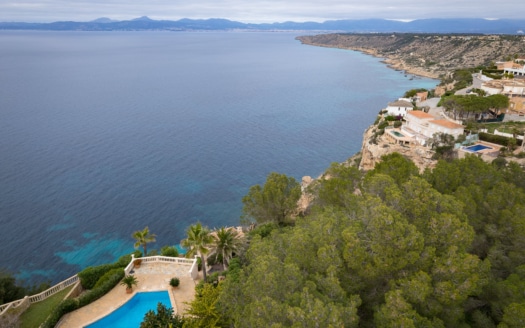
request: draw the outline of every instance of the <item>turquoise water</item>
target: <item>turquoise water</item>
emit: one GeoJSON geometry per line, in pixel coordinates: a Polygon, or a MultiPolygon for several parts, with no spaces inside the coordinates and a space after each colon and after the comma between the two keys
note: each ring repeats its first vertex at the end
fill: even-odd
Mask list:
{"type": "Polygon", "coordinates": [[[3,248],[0,267],[17,273],[21,279],[61,281],[86,267],[114,261],[121,255],[133,251],[132,232],[148,226],[158,241],[147,246],[149,250],[179,243],[189,225],[198,221],[212,228],[239,224],[243,197],[252,185],[264,183],[266,176],[275,171],[300,179],[306,175],[316,177],[334,162],[342,162],[359,150],[363,131],[373,122],[378,112],[409,89],[435,86],[437,81],[426,79],[408,79],[400,72],[388,69],[380,60],[357,52],[303,45],[295,39],[295,33],[83,32],[0,31],[0,219],[0,238],[3,248]]]}
{"type": "Polygon", "coordinates": [[[86,328],[138,328],[143,320],[145,315],[149,310],[153,310],[156,312],[157,305],[159,302],[170,308],[172,307],[168,292],[166,291],[161,291],[157,292],[140,292],[135,294],[130,300],[108,315],[97,321],[85,327],[86,328]]]}
{"type": "Polygon", "coordinates": [[[187,250],[179,244],[176,244],[175,246],[180,256],[181,255],[185,255],[187,252],[187,250]]]}

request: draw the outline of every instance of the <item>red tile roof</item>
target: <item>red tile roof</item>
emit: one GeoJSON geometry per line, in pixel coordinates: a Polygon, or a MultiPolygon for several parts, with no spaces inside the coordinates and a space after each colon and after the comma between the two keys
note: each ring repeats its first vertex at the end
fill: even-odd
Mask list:
{"type": "Polygon", "coordinates": [[[413,110],[408,112],[407,111],[407,115],[411,115],[418,118],[423,119],[433,119],[435,118],[431,115],[422,111],[417,110],[413,110]]]}
{"type": "Polygon", "coordinates": [[[445,119],[439,119],[441,120],[436,120],[430,121],[430,123],[435,124],[451,129],[459,129],[459,128],[463,129],[463,125],[451,122],[445,119]]]}

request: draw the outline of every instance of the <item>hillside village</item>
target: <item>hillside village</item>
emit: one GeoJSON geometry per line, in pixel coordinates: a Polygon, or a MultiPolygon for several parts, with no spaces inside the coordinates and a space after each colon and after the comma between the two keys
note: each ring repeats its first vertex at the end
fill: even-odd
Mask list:
{"type": "MultiPolygon", "coordinates": [[[[412,159],[421,170],[435,165],[438,159],[435,150],[447,138],[440,137],[446,135],[451,136],[455,139],[453,157],[461,158],[468,154],[475,154],[490,163],[499,156],[505,156],[506,160],[513,160],[521,162],[522,147],[516,147],[512,153],[508,152],[508,144],[499,144],[480,139],[478,132],[488,132],[483,128],[478,131],[467,129],[468,125],[484,122],[486,125],[490,122],[514,122],[525,121],[525,66],[523,57],[512,61],[497,63],[503,79],[495,79],[479,73],[474,73],[472,83],[466,88],[455,91],[455,95],[475,97],[480,97],[474,90],[485,96],[504,95],[508,100],[508,106],[497,111],[491,110],[480,112],[470,117],[459,115],[438,104],[441,98],[435,97],[446,93],[446,88],[437,89],[433,98],[428,98],[428,91],[417,92],[412,98],[400,98],[390,103],[381,111],[375,124],[365,131],[361,154],[360,168],[364,170],[371,170],[382,156],[394,152],[398,152],[412,159]]],[[[514,138],[517,145],[523,138],[522,133],[507,133],[496,130],[492,134],[508,138],[507,142],[514,138]]]]}

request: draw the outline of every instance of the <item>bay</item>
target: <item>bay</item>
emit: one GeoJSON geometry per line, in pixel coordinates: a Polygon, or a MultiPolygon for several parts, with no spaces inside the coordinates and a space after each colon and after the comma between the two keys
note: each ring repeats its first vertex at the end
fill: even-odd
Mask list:
{"type": "Polygon", "coordinates": [[[85,267],[113,261],[123,254],[133,251],[132,232],[148,226],[158,239],[149,249],[179,243],[189,225],[199,221],[212,228],[239,224],[242,197],[253,184],[262,184],[270,172],[284,173],[300,180],[304,175],[317,176],[333,162],[341,162],[360,150],[363,131],[374,121],[377,112],[411,88],[434,88],[437,81],[429,79],[409,79],[401,73],[387,68],[380,60],[357,52],[303,45],[294,39],[298,32],[64,32],[0,31],[0,239],[3,245],[0,267],[15,272],[21,280],[56,282],[68,277],[85,267]]]}

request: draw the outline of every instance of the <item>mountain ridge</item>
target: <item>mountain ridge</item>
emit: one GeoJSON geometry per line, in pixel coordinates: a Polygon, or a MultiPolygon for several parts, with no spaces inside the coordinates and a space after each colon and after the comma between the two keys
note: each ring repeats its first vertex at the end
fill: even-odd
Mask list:
{"type": "Polygon", "coordinates": [[[0,30],[49,30],[66,31],[70,30],[83,31],[102,31],[157,30],[180,31],[205,30],[260,30],[264,31],[279,30],[302,31],[306,30],[352,32],[357,33],[467,33],[492,34],[523,34],[525,30],[525,19],[504,19],[490,20],[479,18],[438,18],[413,20],[408,22],[384,19],[334,20],[329,20],[322,22],[296,22],[290,21],[277,23],[246,23],[220,18],[196,19],[185,18],[177,20],[154,20],[145,15],[134,19],[118,21],[103,17],[87,22],[65,21],[59,21],[48,23],[14,22],[0,22],[0,30]]]}

